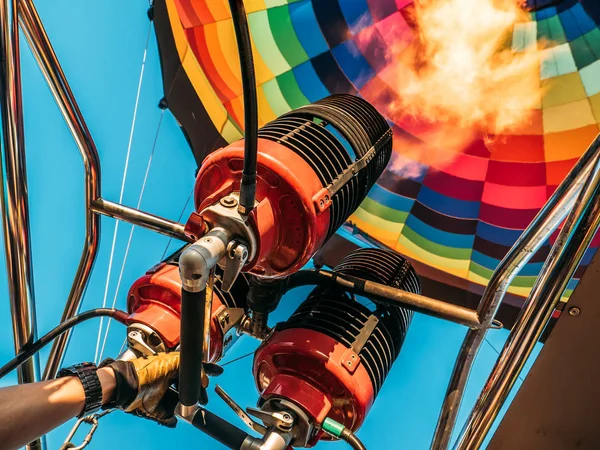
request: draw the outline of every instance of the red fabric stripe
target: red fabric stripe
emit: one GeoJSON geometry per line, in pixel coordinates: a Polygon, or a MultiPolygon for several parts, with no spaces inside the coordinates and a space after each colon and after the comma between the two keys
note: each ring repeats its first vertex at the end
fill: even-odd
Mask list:
{"type": "MultiPolygon", "coordinates": [[[[200,19],[196,13],[194,6],[190,0],[175,0],[175,2],[181,23],[182,23],[183,27],[187,29],[201,24],[200,19]]],[[[204,3],[202,2],[193,2],[196,3],[204,3]]]]}
{"type": "Polygon", "coordinates": [[[474,201],[480,201],[483,189],[484,183],[480,181],[465,180],[442,172],[429,171],[423,181],[424,185],[444,195],[461,200],[474,201]]]}
{"type": "Polygon", "coordinates": [[[546,165],[544,162],[538,163],[525,163],[498,161],[490,160],[489,165],[487,180],[497,184],[515,186],[546,186],[546,165]]]}
{"type": "Polygon", "coordinates": [[[538,209],[520,209],[503,208],[482,203],[480,209],[479,219],[490,224],[504,228],[523,230],[528,226],[537,213],[538,209]]]}
{"type": "Polygon", "coordinates": [[[227,101],[231,98],[235,97],[235,93],[230,89],[220,75],[218,70],[214,65],[211,57],[208,51],[208,45],[204,31],[204,27],[195,27],[186,31],[190,46],[203,70],[211,83],[221,102],[227,101]]]}

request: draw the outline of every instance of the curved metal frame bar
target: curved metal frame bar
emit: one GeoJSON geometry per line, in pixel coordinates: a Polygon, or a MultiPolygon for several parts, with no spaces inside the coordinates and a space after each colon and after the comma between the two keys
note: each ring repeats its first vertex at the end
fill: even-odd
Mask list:
{"type": "Polygon", "coordinates": [[[468,329],[455,364],[438,421],[431,448],[437,450],[449,448],[452,434],[471,369],[478,351],[506,293],[510,284],[519,272],[559,225],[571,210],[585,182],[593,175],[592,170],[600,152],[600,135],[595,139],[510,250],[494,272],[484,292],[477,311],[482,324],[481,329],[468,329]]]}
{"type": "MultiPolygon", "coordinates": [[[[83,160],[85,175],[85,200],[86,230],[84,246],[77,271],[65,307],[61,321],[66,320],[78,313],[97,254],[100,236],[100,221],[98,216],[91,211],[91,203],[101,195],[100,161],[96,147],[52,46],[32,0],[19,0],[19,22],[35,59],[74,138],[83,160]]],[[[54,378],[62,361],[70,335],[66,333],[55,341],[52,347],[44,373],[44,379],[54,378]]]]}
{"type": "MultiPolygon", "coordinates": [[[[17,12],[17,0],[0,0],[0,106],[3,130],[2,135],[0,166],[0,201],[2,212],[6,266],[11,313],[13,320],[13,333],[16,354],[36,340],[35,300],[31,254],[27,180],[20,70],[20,51],[17,12]]],[[[18,368],[17,374],[19,383],[27,383],[39,380],[39,360],[37,355],[18,368]]],[[[43,438],[28,444],[27,449],[47,448],[43,438]]]]}
{"type": "Polygon", "coordinates": [[[468,450],[480,448],[509,393],[549,320],[560,299],[600,225],[600,156],[597,152],[600,148],[600,134],[590,149],[595,149],[595,156],[591,161],[592,172],[586,178],[572,210],[559,234],[523,308],[467,421],[462,435],[455,448],[459,450],[468,450]]]}
{"type": "MultiPolygon", "coordinates": [[[[97,255],[100,237],[100,214],[106,215],[128,221],[133,224],[143,226],[175,238],[189,241],[184,232],[183,225],[128,207],[101,199],[101,171],[99,155],[93,139],[81,112],[32,0],[18,0],[19,22],[33,55],[72,134],[82,157],[85,175],[85,204],[86,226],[85,240],[80,262],[65,307],[61,321],[67,320],[78,313],[97,255]]],[[[51,348],[44,374],[44,379],[50,379],[55,376],[61,364],[70,336],[70,331],[58,338],[51,348]]]]}
{"type": "MultiPolygon", "coordinates": [[[[509,285],[523,267],[571,211],[568,220],[552,250],[517,321],[481,395],[471,414],[457,448],[462,450],[479,448],[506,398],[532,348],[542,332],[600,222],[600,134],[514,245],[493,274],[476,311],[452,305],[440,306],[442,302],[420,296],[406,298],[377,290],[376,294],[429,314],[469,326],[452,374],[431,447],[436,450],[448,448],[471,367],[509,285]]],[[[13,308],[13,325],[27,331],[28,336],[35,332],[33,293],[29,252],[27,206],[20,91],[17,28],[14,8],[18,7],[19,21],[28,43],[77,144],[84,163],[85,183],[86,238],[80,262],[63,315],[64,321],[77,313],[91,273],[98,249],[100,230],[100,213],[189,242],[183,225],[157,216],[102,199],[100,187],[100,163],[97,150],[32,0],[0,0],[0,21],[3,26],[0,50],[7,56],[1,69],[0,80],[7,92],[20,93],[10,103],[8,95],[2,104],[5,157],[7,163],[4,217],[6,247],[13,304],[20,306],[18,311],[13,308]],[[22,252],[15,258],[13,248],[22,252]]],[[[61,363],[69,339],[65,336],[53,345],[45,372],[45,378],[53,377],[61,363]]],[[[353,281],[338,279],[338,284],[353,281]]],[[[16,328],[15,339],[19,343],[16,328]]]]}

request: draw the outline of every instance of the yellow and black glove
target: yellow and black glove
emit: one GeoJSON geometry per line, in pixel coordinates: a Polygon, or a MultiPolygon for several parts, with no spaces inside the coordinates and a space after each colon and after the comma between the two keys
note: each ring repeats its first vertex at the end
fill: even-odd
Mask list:
{"type": "MultiPolygon", "coordinates": [[[[169,388],[178,377],[180,357],[178,351],[142,357],[129,361],[105,360],[99,367],[109,367],[114,370],[116,378],[116,389],[110,402],[102,408],[118,408],[132,414],[152,420],[171,428],[176,426],[177,421],[174,412],[178,399],[176,393],[169,388]]],[[[210,375],[218,375],[223,372],[219,366],[212,364],[205,364],[205,371],[210,375]]],[[[206,388],[208,384],[208,379],[205,373],[201,384],[206,388]]]]}

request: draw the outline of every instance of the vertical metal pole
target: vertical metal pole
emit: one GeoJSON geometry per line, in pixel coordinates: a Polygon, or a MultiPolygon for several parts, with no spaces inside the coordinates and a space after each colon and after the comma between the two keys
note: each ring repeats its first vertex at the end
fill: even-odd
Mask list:
{"type": "Polygon", "coordinates": [[[571,210],[584,184],[595,166],[600,149],[600,135],[598,135],[518,240],[501,262],[489,281],[478,307],[478,314],[482,325],[481,329],[468,329],[453,370],[431,446],[432,450],[443,450],[449,448],[451,439],[466,386],[473,363],[489,327],[512,280],[558,226],[571,210]]]}
{"type": "MultiPolygon", "coordinates": [[[[74,138],[83,159],[85,175],[85,196],[86,236],[80,261],[62,317],[63,321],[77,314],[97,255],[100,235],[100,217],[91,210],[93,202],[100,197],[100,162],[96,147],[69,85],[32,0],[19,0],[19,21],[32,52],[50,88],[56,102],[74,138]]],[[[50,352],[44,374],[45,379],[53,378],[61,365],[71,332],[67,332],[56,339],[50,352]]]]}
{"type": "Polygon", "coordinates": [[[574,207],[560,233],[509,336],[466,424],[463,433],[456,447],[459,450],[474,450],[479,449],[510,392],[522,369],[543,331],[600,224],[600,157],[597,157],[594,169],[586,181],[574,207]]]}
{"type": "MultiPolygon", "coordinates": [[[[0,0],[0,92],[2,127],[2,158],[0,158],[0,172],[3,172],[0,190],[8,282],[15,346],[16,353],[36,339],[35,305],[29,236],[28,199],[21,89],[19,39],[17,17],[17,0],[0,0]]],[[[27,383],[39,380],[39,361],[36,355],[18,368],[19,383],[27,383]]],[[[46,448],[41,440],[36,440],[27,447],[31,449],[46,448]]]]}

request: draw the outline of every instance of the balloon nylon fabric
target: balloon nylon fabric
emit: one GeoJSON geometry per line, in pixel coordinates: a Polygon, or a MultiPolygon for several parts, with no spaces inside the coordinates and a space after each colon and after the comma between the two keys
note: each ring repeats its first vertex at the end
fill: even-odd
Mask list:
{"type": "MultiPolygon", "coordinates": [[[[432,168],[426,160],[407,160],[402,148],[408,143],[428,139],[421,124],[402,121],[381,107],[380,111],[392,124],[396,136],[391,164],[351,220],[351,232],[363,235],[376,244],[389,247],[429,267],[428,275],[438,281],[480,293],[496,266],[589,144],[600,129],[600,10],[592,0],[564,0],[532,11],[528,22],[515,25],[510,45],[516,53],[526,45],[549,46],[543,50],[539,81],[543,93],[526,129],[497,138],[491,149],[480,136],[443,168],[432,168]],[[415,169],[401,174],[393,168],[407,163],[415,169]]],[[[247,0],[246,7],[253,43],[261,126],[284,113],[334,93],[358,94],[380,107],[382,91],[392,104],[398,95],[382,76],[386,47],[412,39],[417,32],[413,17],[414,4],[409,0],[299,0],[247,0]]],[[[199,164],[208,152],[244,136],[241,80],[231,20],[226,1],[158,0],[156,26],[161,53],[166,93],[172,95],[168,103],[189,137],[201,130],[205,138],[189,139],[199,164]],[[192,92],[200,102],[189,100],[192,92]],[[194,125],[187,119],[194,114],[194,125]],[[175,97],[173,91],[186,92],[175,97]]],[[[548,241],[517,277],[509,292],[527,295],[552,243],[548,241]]],[[[599,245],[596,238],[564,297],[570,295],[599,245]]]]}

